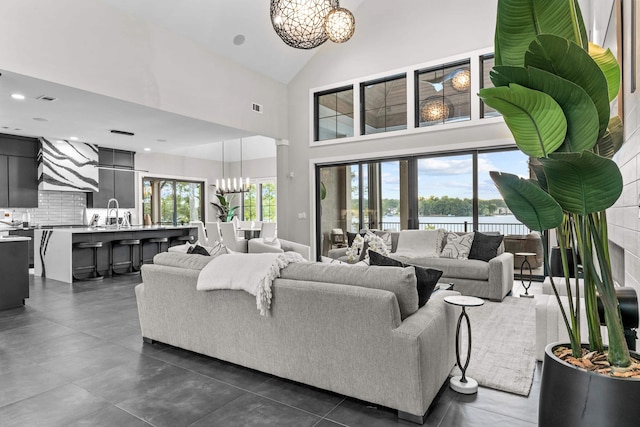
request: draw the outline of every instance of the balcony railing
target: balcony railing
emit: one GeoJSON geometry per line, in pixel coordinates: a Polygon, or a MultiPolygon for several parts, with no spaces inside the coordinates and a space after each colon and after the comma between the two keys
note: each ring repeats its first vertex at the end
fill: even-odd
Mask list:
{"type": "MultiPolygon", "coordinates": [[[[504,235],[526,235],[531,231],[523,223],[486,223],[480,222],[478,225],[478,231],[482,232],[497,231],[504,235]]],[[[419,222],[419,229],[436,229],[441,228],[455,232],[466,232],[473,231],[473,224],[467,221],[463,222],[419,222]]],[[[389,230],[400,231],[400,222],[382,222],[381,225],[383,230],[389,230]]]]}

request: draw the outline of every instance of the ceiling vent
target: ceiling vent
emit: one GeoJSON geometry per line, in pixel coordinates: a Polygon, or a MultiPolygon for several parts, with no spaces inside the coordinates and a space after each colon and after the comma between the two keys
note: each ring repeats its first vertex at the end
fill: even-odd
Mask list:
{"type": "Polygon", "coordinates": [[[44,95],[42,95],[36,98],[36,99],[41,101],[50,102],[56,101],[58,98],[50,96],[44,95]]]}
{"type": "Polygon", "coordinates": [[[262,114],[263,112],[263,106],[254,102],[253,104],[252,102],[252,111],[257,113],[262,114]]]}

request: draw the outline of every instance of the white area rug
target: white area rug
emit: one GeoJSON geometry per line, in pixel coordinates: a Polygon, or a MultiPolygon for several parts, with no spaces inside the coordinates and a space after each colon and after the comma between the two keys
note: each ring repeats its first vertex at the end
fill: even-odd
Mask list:
{"type": "MultiPolygon", "coordinates": [[[[466,308],[471,323],[472,343],[471,359],[467,371],[467,376],[473,378],[482,386],[525,396],[529,395],[533,379],[535,366],[535,299],[517,298],[508,296],[501,303],[486,301],[483,306],[466,308]]],[[[464,365],[467,349],[466,325],[463,319],[461,327],[461,361],[464,365]]],[[[451,375],[461,375],[457,365],[452,371],[451,375]]]]}

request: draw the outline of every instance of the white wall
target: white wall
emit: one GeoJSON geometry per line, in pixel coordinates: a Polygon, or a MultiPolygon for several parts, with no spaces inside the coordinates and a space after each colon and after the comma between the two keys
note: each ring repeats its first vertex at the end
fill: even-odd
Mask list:
{"type": "Polygon", "coordinates": [[[286,114],[279,113],[286,110],[286,87],[277,81],[267,78],[201,48],[194,43],[158,27],[150,25],[96,0],[1,0],[0,14],[3,18],[0,28],[0,67],[6,70],[171,112],[275,138],[287,137],[286,114]],[[252,101],[264,105],[264,114],[256,114],[251,111],[252,101]]]}
{"type": "MultiPolygon", "coordinates": [[[[624,248],[625,280],[625,285],[634,287],[640,295],[640,192],[640,88],[636,89],[635,93],[631,94],[630,89],[631,70],[629,65],[631,32],[629,22],[625,20],[623,42],[625,62],[623,72],[624,94],[624,122],[626,142],[615,158],[622,172],[624,185],[623,194],[614,206],[608,212],[609,236],[612,241],[624,248]]],[[[625,19],[629,18],[631,14],[629,2],[623,2],[625,19]]],[[[636,76],[638,86],[640,86],[640,72],[636,76]]]]}
{"type": "Polygon", "coordinates": [[[341,45],[330,44],[322,46],[319,51],[288,86],[289,116],[289,145],[278,146],[278,189],[286,188],[286,198],[281,195],[278,199],[278,221],[279,235],[302,243],[313,243],[314,210],[310,174],[310,160],[315,159],[340,158],[361,159],[376,153],[390,154],[394,152],[417,153],[482,145],[489,146],[512,139],[506,127],[500,120],[488,126],[458,129],[442,126],[439,131],[412,135],[394,136],[371,140],[309,148],[309,89],[336,84],[352,79],[359,78],[440,59],[458,54],[492,46],[497,0],[474,2],[462,0],[434,3],[421,0],[406,0],[399,2],[365,1],[354,12],[356,19],[356,33],[350,41],[341,45]],[[289,172],[294,172],[294,179],[286,179],[289,172]],[[306,219],[298,219],[299,213],[306,213],[306,219]]]}

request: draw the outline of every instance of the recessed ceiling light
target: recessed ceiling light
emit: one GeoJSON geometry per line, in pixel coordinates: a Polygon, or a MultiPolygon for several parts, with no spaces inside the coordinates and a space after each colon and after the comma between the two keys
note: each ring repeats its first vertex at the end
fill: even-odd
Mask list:
{"type": "Polygon", "coordinates": [[[61,144],[63,144],[67,141],[61,140],[56,140],[56,143],[61,144]]]}
{"type": "Polygon", "coordinates": [[[78,139],[78,137],[73,136],[69,138],[69,139],[73,141],[77,141],[78,139]]]}
{"type": "Polygon", "coordinates": [[[245,36],[241,34],[239,34],[235,36],[233,40],[234,45],[238,45],[236,46],[242,45],[245,41],[245,36]]]}
{"type": "Polygon", "coordinates": [[[151,148],[146,147],[145,146],[144,151],[148,151],[146,152],[151,151],[151,148]]]}
{"type": "Polygon", "coordinates": [[[15,93],[11,95],[12,98],[18,100],[24,100],[25,98],[25,96],[21,94],[15,93]]]}
{"type": "Polygon", "coordinates": [[[48,121],[48,119],[39,117],[36,117],[32,119],[35,121],[46,122],[48,121]]]}

